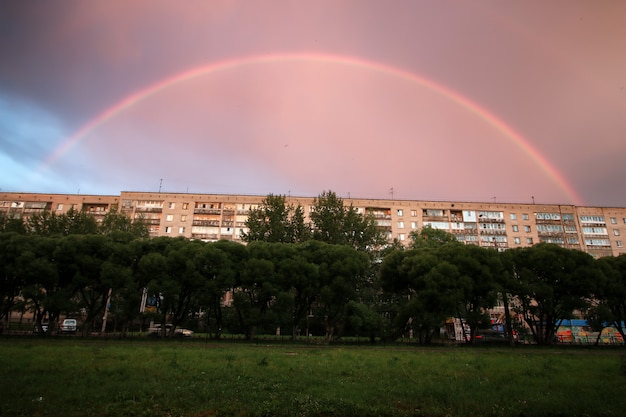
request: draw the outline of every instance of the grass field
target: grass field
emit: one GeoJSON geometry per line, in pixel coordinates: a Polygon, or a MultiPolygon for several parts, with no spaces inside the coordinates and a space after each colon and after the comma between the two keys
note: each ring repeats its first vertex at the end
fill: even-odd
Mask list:
{"type": "Polygon", "coordinates": [[[514,349],[503,347],[476,348],[458,347],[427,348],[400,346],[354,347],[277,344],[206,343],[198,341],[129,341],[58,338],[43,340],[32,338],[0,338],[0,416],[393,416],[624,416],[626,392],[626,350],[521,347],[514,349]]]}

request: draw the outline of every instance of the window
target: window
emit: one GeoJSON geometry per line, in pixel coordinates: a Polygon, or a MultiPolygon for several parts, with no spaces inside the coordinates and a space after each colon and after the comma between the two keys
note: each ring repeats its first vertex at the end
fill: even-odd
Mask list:
{"type": "Polygon", "coordinates": [[[510,215],[510,219],[513,220],[517,220],[517,214],[515,213],[511,213],[510,215]]]}
{"type": "Polygon", "coordinates": [[[417,229],[417,222],[411,222],[411,229],[417,229]]]}
{"type": "Polygon", "coordinates": [[[617,247],[621,247],[619,248],[623,247],[623,245],[622,241],[616,241],[617,247]]]}
{"type": "Polygon", "coordinates": [[[610,220],[611,224],[617,224],[617,219],[615,217],[611,217],[610,220]]]}
{"type": "Polygon", "coordinates": [[[531,227],[529,225],[525,225],[527,226],[524,226],[524,229],[526,233],[530,233],[531,231],[531,227]]]}
{"type": "Polygon", "coordinates": [[[613,229],[613,235],[616,236],[620,236],[620,231],[617,229],[613,229]]]}
{"type": "Polygon", "coordinates": [[[538,224],[536,227],[538,232],[541,233],[562,233],[563,229],[561,225],[551,224],[538,224]]]}
{"type": "Polygon", "coordinates": [[[539,220],[560,220],[561,216],[557,213],[535,213],[536,219],[539,220]]]}
{"type": "Polygon", "coordinates": [[[397,211],[397,215],[401,217],[403,216],[403,209],[398,209],[397,211]]]}
{"type": "Polygon", "coordinates": [[[165,226],[165,233],[169,234],[170,232],[171,234],[172,228],[171,226],[167,226],[166,228],[165,226]]]}
{"type": "Polygon", "coordinates": [[[604,227],[583,227],[582,230],[583,234],[596,235],[607,235],[607,229],[604,227]]]}
{"type": "Polygon", "coordinates": [[[608,239],[585,239],[585,244],[588,246],[610,246],[610,243],[608,239]]]}
{"type": "Polygon", "coordinates": [[[404,233],[400,233],[398,236],[398,237],[400,241],[404,241],[405,239],[405,235],[404,233]]]}
{"type": "Polygon", "coordinates": [[[170,209],[174,209],[175,207],[175,203],[173,202],[169,202],[168,204],[168,208],[170,209]]]}
{"type": "Polygon", "coordinates": [[[397,226],[399,229],[403,229],[404,227],[404,222],[402,221],[398,221],[397,226]]]}
{"type": "Polygon", "coordinates": [[[524,220],[529,220],[529,215],[526,213],[522,214],[523,221],[524,220]]]}
{"type": "Polygon", "coordinates": [[[517,225],[513,225],[512,228],[513,232],[517,232],[519,231],[519,227],[517,225]]]}
{"type": "Polygon", "coordinates": [[[173,221],[173,216],[172,214],[168,214],[167,216],[166,214],[166,221],[173,221]]]}
{"type": "Polygon", "coordinates": [[[182,222],[186,222],[187,216],[188,215],[181,215],[180,220],[182,222]]]}
{"type": "Polygon", "coordinates": [[[530,245],[534,244],[533,243],[533,239],[529,237],[530,238],[526,238],[526,243],[530,245]]]}
{"type": "Polygon", "coordinates": [[[435,229],[441,229],[446,230],[450,228],[449,223],[447,222],[424,222],[424,227],[428,227],[429,226],[435,229]]]}
{"type": "Polygon", "coordinates": [[[179,226],[179,234],[184,234],[185,232],[185,227],[181,226],[180,228],[179,226]]]}
{"type": "MultiPolygon", "coordinates": [[[[417,215],[417,211],[415,210],[411,210],[411,215],[412,217],[416,217],[417,215]]],[[[624,220],[624,223],[626,223],[626,217],[624,220]]]]}
{"type": "Polygon", "coordinates": [[[519,237],[515,237],[514,239],[514,243],[518,245],[521,244],[521,239],[519,237]]]}
{"type": "Polygon", "coordinates": [[[57,206],[56,210],[58,211],[62,211],[63,209],[63,204],[61,203],[60,202],[57,206]]]}
{"type": "Polygon", "coordinates": [[[189,209],[188,208],[188,203],[183,203],[182,205],[182,209],[185,210],[189,209]]]}
{"type": "Polygon", "coordinates": [[[605,220],[603,216],[580,216],[580,221],[584,223],[599,223],[604,224],[605,222],[605,220]]]}

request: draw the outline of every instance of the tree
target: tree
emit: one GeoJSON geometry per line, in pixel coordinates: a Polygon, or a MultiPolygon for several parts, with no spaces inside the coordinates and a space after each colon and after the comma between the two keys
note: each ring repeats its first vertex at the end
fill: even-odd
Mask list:
{"type": "Polygon", "coordinates": [[[245,264],[236,290],[233,299],[233,303],[237,311],[241,327],[247,339],[254,339],[259,329],[267,329],[277,324],[275,320],[275,313],[272,309],[277,298],[282,297],[283,288],[281,288],[282,281],[275,264],[281,260],[276,256],[276,249],[285,245],[265,242],[254,242],[248,245],[249,257],[245,264]]]}
{"type": "Polygon", "coordinates": [[[325,191],[314,200],[310,215],[313,225],[313,239],[335,245],[348,245],[360,251],[372,251],[381,247],[386,243],[386,238],[379,228],[375,219],[372,214],[361,214],[351,205],[346,207],[342,199],[331,191],[325,191]]]}
{"type": "Polygon", "coordinates": [[[76,210],[72,208],[65,213],[59,215],[48,210],[36,214],[28,218],[26,222],[29,233],[41,236],[62,235],[66,236],[72,234],[95,234],[98,230],[98,225],[94,217],[85,212],[76,210]]]}
{"type": "Polygon", "coordinates": [[[164,237],[152,239],[153,250],[146,254],[139,262],[139,267],[143,275],[151,278],[148,288],[150,294],[160,301],[159,309],[162,316],[162,328],[164,332],[168,321],[172,324],[168,337],[173,337],[176,329],[188,316],[192,303],[192,296],[201,290],[206,283],[206,280],[194,259],[205,243],[200,241],[189,241],[183,238],[170,238],[164,237]]]}
{"type": "Polygon", "coordinates": [[[429,225],[417,231],[410,232],[411,246],[414,249],[429,247],[439,247],[445,245],[443,244],[452,243],[461,244],[454,235],[443,230],[434,228],[429,225]]]}
{"type": "Polygon", "coordinates": [[[32,238],[14,232],[0,234],[0,321],[8,319],[10,313],[16,305],[18,299],[25,284],[23,274],[18,261],[21,255],[29,251],[32,238]]]}
{"type": "Polygon", "coordinates": [[[72,254],[74,267],[71,285],[77,296],[76,308],[84,312],[83,333],[86,334],[92,330],[105,311],[110,290],[114,286],[113,281],[116,277],[107,269],[107,275],[103,274],[104,268],[110,257],[112,250],[111,245],[107,238],[101,235],[70,235],[63,239],[60,247],[69,246],[68,252],[72,254]]]}
{"type": "Polygon", "coordinates": [[[22,294],[25,300],[30,306],[35,315],[36,326],[40,329],[42,321],[46,316],[49,320],[48,333],[52,332],[61,313],[75,311],[75,305],[73,299],[75,292],[72,286],[73,271],[75,271],[71,255],[67,256],[71,245],[66,245],[63,249],[59,249],[62,236],[32,236],[30,246],[17,260],[19,273],[24,279],[24,286],[22,290],[22,294]]]}
{"type": "Polygon", "coordinates": [[[287,205],[285,196],[275,195],[269,194],[263,201],[259,207],[250,211],[245,224],[248,231],[242,233],[242,239],[248,243],[256,241],[291,243],[301,242],[310,239],[310,229],[304,222],[304,209],[300,206],[287,205]]]}
{"type": "Polygon", "coordinates": [[[103,234],[109,234],[117,232],[129,233],[131,235],[137,238],[149,238],[149,230],[147,226],[140,217],[134,221],[128,216],[115,210],[111,210],[106,214],[98,227],[98,231],[103,234]]]}
{"type": "Polygon", "coordinates": [[[617,257],[605,257],[597,260],[598,266],[602,272],[603,279],[596,281],[595,292],[595,302],[591,309],[590,313],[596,320],[597,326],[600,330],[607,324],[614,326],[619,333],[626,344],[625,324],[626,320],[626,255],[623,254],[617,257]]]}
{"type": "Polygon", "coordinates": [[[384,259],[381,269],[382,288],[388,299],[392,308],[388,309],[391,328],[388,334],[389,339],[394,340],[407,332],[414,331],[420,343],[429,343],[443,323],[447,318],[455,315],[460,297],[460,292],[458,284],[459,272],[456,266],[441,258],[440,248],[423,248],[418,250],[397,251],[390,254],[384,259]]]}
{"type": "Polygon", "coordinates": [[[207,332],[214,338],[218,340],[221,336],[223,325],[222,303],[228,291],[232,291],[239,277],[241,266],[247,257],[246,248],[240,244],[224,240],[205,244],[203,248],[199,250],[194,259],[198,269],[206,281],[199,294],[199,304],[204,307],[207,332]],[[211,327],[211,319],[215,321],[211,327]]]}
{"type": "MultiPolygon", "coordinates": [[[[103,282],[109,283],[110,287],[107,316],[107,320],[111,313],[115,329],[119,323],[122,327],[122,335],[127,332],[132,321],[140,316],[141,304],[141,298],[144,286],[138,280],[137,266],[142,254],[143,244],[147,240],[136,240],[132,234],[120,232],[111,232],[107,237],[110,247],[110,256],[102,265],[101,276],[103,282]]],[[[103,324],[101,330],[106,331],[107,322],[103,317],[103,324]]]]}
{"type": "Polygon", "coordinates": [[[20,234],[26,234],[26,227],[24,223],[22,218],[18,218],[10,216],[4,213],[0,213],[0,233],[14,232],[20,234]]]}
{"type": "Polygon", "coordinates": [[[586,309],[593,289],[592,284],[594,280],[599,279],[599,270],[595,267],[593,257],[581,251],[566,249],[554,244],[541,243],[532,247],[513,249],[511,254],[513,258],[512,266],[516,284],[513,290],[518,304],[515,309],[523,318],[535,339],[536,343],[544,345],[552,344],[558,327],[563,319],[571,318],[574,311],[586,309]]]}
{"type": "Polygon", "coordinates": [[[345,245],[334,245],[318,242],[314,245],[310,246],[307,255],[309,262],[317,265],[319,272],[319,294],[317,298],[315,316],[323,318],[324,322],[326,340],[330,341],[341,335],[341,327],[345,318],[347,303],[352,300],[358,300],[358,294],[363,285],[366,274],[370,261],[366,253],[345,245]]]}
{"type": "Polygon", "coordinates": [[[457,272],[457,281],[460,294],[457,306],[458,310],[457,316],[470,327],[470,343],[474,343],[476,331],[481,328],[487,328],[491,326],[488,310],[494,306],[497,300],[497,290],[494,272],[498,271],[500,265],[497,252],[474,245],[465,245],[449,244],[442,246],[439,250],[441,260],[453,265],[457,272]]]}

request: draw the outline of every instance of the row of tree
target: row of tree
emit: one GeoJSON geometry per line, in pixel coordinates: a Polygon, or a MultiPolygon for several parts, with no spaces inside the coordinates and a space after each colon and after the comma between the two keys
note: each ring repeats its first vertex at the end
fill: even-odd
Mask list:
{"type": "Polygon", "coordinates": [[[172,323],[172,329],[195,322],[202,325],[212,337],[219,338],[224,331],[243,333],[249,337],[286,328],[293,337],[304,331],[325,335],[329,340],[349,334],[392,340],[412,332],[423,344],[432,341],[447,318],[456,317],[469,327],[468,340],[473,340],[477,330],[490,325],[487,310],[502,302],[509,336],[522,322],[539,344],[551,344],[560,321],[570,317],[574,311],[582,312],[592,325],[614,325],[623,337],[626,308],[626,256],[595,259],[585,253],[545,244],[502,252],[459,243],[452,235],[428,227],[413,235],[410,249],[398,244],[383,246],[383,236],[374,219],[346,206],[331,192],[321,194],[311,214],[312,225],[305,224],[302,208],[287,205],[284,197],[270,195],[260,207],[250,213],[245,245],[227,241],[208,243],[177,238],[146,239],[145,227],[115,213],[94,228],[85,213],[70,213],[72,221],[48,214],[29,220],[28,227],[19,228],[16,219],[0,218],[0,232],[1,315],[27,309],[34,311],[39,325],[45,316],[52,324],[61,314],[81,314],[84,322],[83,331],[100,330],[106,311],[121,328],[149,315],[141,312],[143,294],[155,301],[158,321],[172,323]]]}

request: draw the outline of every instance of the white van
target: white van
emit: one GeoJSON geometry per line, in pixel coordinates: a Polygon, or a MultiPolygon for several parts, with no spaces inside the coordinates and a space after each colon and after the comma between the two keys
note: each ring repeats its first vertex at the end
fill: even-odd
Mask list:
{"type": "Polygon", "coordinates": [[[76,319],[64,319],[60,327],[60,332],[63,333],[75,333],[77,330],[77,323],[76,319]]]}

